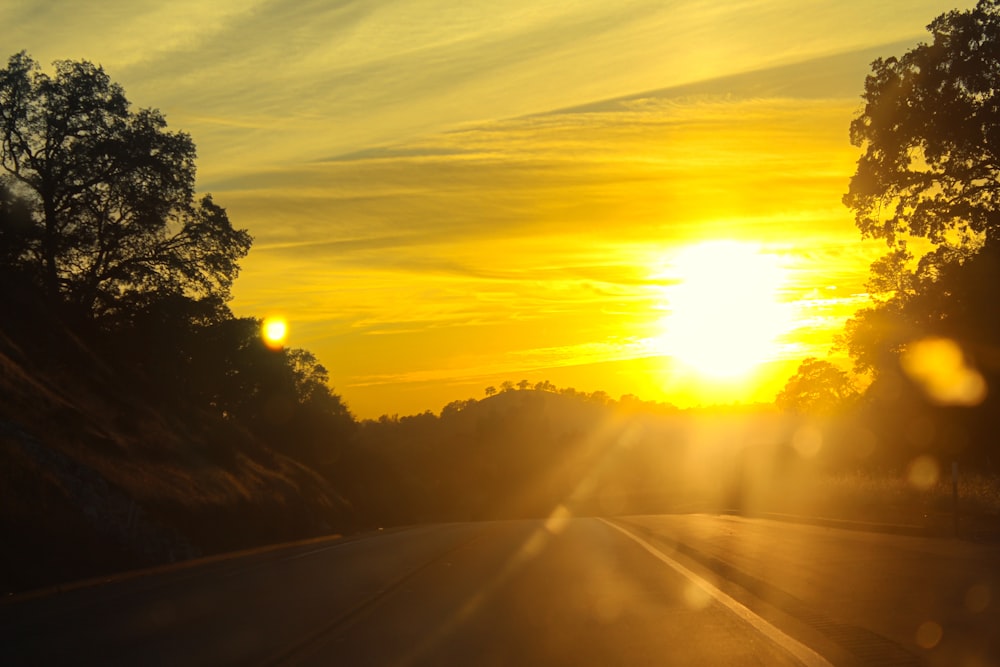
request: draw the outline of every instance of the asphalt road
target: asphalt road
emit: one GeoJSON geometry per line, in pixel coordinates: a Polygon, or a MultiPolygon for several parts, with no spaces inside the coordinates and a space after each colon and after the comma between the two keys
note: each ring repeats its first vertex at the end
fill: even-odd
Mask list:
{"type": "Polygon", "coordinates": [[[1000,547],[958,541],[901,536],[724,516],[668,515],[610,519],[552,517],[547,521],[486,522],[415,527],[352,539],[321,541],[0,604],[0,663],[14,665],[703,665],[1000,665],[1000,547]]]}

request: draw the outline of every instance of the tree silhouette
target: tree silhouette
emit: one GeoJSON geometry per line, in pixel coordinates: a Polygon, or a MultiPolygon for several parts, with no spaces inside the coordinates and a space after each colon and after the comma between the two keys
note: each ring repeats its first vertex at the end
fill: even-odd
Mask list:
{"type": "Polygon", "coordinates": [[[825,415],[834,413],[845,407],[858,398],[858,391],[846,373],[828,361],[811,358],[802,361],[796,373],[791,377],[775,399],[776,405],[783,410],[802,415],[825,415]]]}
{"type": "MultiPolygon", "coordinates": [[[[12,369],[30,374],[31,387],[60,386],[58,406],[45,399],[24,423],[25,433],[52,439],[53,451],[77,446],[93,467],[99,499],[108,491],[103,474],[119,494],[119,480],[135,476],[137,487],[163,471],[166,491],[153,500],[188,528],[212,533],[217,545],[235,548],[228,534],[276,541],[302,536],[297,525],[318,529],[328,509],[344,503],[315,473],[342,480],[353,476],[339,470],[357,426],[352,414],[328,385],[328,373],[309,351],[269,348],[263,343],[260,319],[234,317],[226,304],[241,261],[252,245],[249,234],[232,226],[225,211],[208,196],[195,199],[195,148],[188,134],[170,131],[158,110],[131,110],[123,92],[102,69],[87,62],[58,62],[51,77],[23,52],[12,57],[0,72],[0,301],[6,312],[0,319],[0,348],[15,352],[12,369]],[[194,499],[184,490],[199,480],[209,480],[213,490],[194,499]],[[111,458],[127,463],[127,474],[107,476],[111,458]],[[114,441],[115,454],[103,446],[114,441]]],[[[20,431],[19,406],[39,403],[35,393],[20,394],[20,381],[0,399],[0,407],[20,431]]],[[[62,527],[47,520],[44,506],[37,512],[42,532],[62,527]]],[[[30,476],[51,476],[48,463],[26,467],[30,476]]]]}
{"type": "Polygon", "coordinates": [[[972,11],[943,13],[928,26],[934,41],[916,46],[900,58],[876,59],[864,86],[865,109],[851,124],[851,142],[865,149],[843,201],[854,211],[857,225],[866,236],[885,239],[891,246],[911,235],[927,238],[936,245],[972,248],[983,242],[996,242],[1000,233],[1000,100],[1000,1],[981,0],[972,11]]]}
{"type": "Polygon", "coordinates": [[[973,10],[944,13],[927,26],[933,38],[898,57],[876,60],[865,84],[865,107],[851,125],[851,140],[864,150],[843,202],[852,209],[863,236],[885,240],[891,252],[873,265],[868,288],[873,303],[848,321],[843,341],[859,370],[871,371],[875,380],[865,394],[872,423],[885,423],[894,434],[913,423],[915,415],[940,422],[927,432],[939,434],[934,448],[952,458],[960,453],[971,461],[988,462],[1000,426],[995,418],[1000,406],[995,392],[965,393],[952,403],[929,391],[905,356],[922,339],[943,339],[954,352],[950,361],[926,361],[942,382],[961,383],[974,376],[991,388],[1000,384],[1000,309],[996,297],[1000,279],[1000,0],[980,0],[973,10]],[[915,237],[932,249],[915,259],[907,242],[915,237]],[[947,402],[949,407],[934,407],[935,402],[947,402]]]}
{"type": "Polygon", "coordinates": [[[252,240],[245,231],[232,228],[225,211],[206,196],[195,202],[195,146],[187,133],[167,131],[164,116],[154,109],[131,110],[122,88],[111,81],[103,69],[88,62],[57,61],[54,76],[47,75],[24,51],[11,57],[0,73],[0,162],[7,188],[27,204],[31,230],[21,236],[17,261],[34,267],[47,291],[94,315],[112,313],[158,292],[227,298],[241,258],[247,254],[252,240]]]}
{"type": "Polygon", "coordinates": [[[14,268],[22,268],[21,257],[29,245],[33,230],[29,206],[23,199],[16,197],[10,189],[0,182],[0,265],[8,270],[14,268]]]}
{"type": "Polygon", "coordinates": [[[495,387],[491,385],[485,388],[485,395],[488,397],[495,395],[497,391],[495,387]]]}
{"type": "Polygon", "coordinates": [[[852,209],[863,236],[884,239],[891,252],[873,265],[868,290],[874,302],[849,321],[844,341],[859,370],[877,372],[893,362],[909,340],[931,333],[980,338],[995,317],[986,314],[997,309],[991,300],[978,299],[975,312],[958,301],[957,292],[968,291],[971,267],[982,273],[984,261],[971,262],[976,255],[1000,256],[1000,0],[981,0],[973,10],[944,13],[928,26],[933,42],[918,45],[902,56],[876,60],[865,84],[865,108],[851,124],[851,139],[864,150],[843,202],[852,209]],[[906,239],[921,236],[934,247],[914,264],[906,239]],[[963,312],[961,326],[954,325],[957,312],[963,312]]]}

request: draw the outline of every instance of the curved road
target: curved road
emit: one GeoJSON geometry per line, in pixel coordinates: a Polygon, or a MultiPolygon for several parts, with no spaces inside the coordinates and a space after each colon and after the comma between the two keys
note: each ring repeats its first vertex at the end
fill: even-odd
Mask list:
{"type": "Polygon", "coordinates": [[[53,594],[10,600],[0,604],[0,663],[16,665],[89,664],[156,665],[838,665],[1000,665],[1000,547],[725,516],[673,515],[597,519],[556,516],[551,519],[434,525],[389,531],[354,539],[324,540],[193,565],[53,594]]]}

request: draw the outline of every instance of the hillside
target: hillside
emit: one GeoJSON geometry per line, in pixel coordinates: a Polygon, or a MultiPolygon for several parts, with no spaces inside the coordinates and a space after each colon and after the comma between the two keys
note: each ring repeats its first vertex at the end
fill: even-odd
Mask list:
{"type": "Polygon", "coordinates": [[[0,522],[5,538],[0,549],[0,591],[16,591],[134,567],[174,561],[219,551],[354,529],[358,522],[351,506],[327,481],[302,464],[267,447],[234,422],[186,405],[182,397],[165,402],[139,372],[117,365],[100,352],[100,333],[80,322],[72,322],[44,307],[35,293],[4,290],[0,336],[0,522]]]}

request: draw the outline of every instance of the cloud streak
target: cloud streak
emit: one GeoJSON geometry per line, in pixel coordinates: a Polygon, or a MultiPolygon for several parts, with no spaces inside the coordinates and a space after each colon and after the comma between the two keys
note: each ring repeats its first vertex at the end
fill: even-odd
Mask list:
{"type": "MultiPolygon", "coordinates": [[[[252,260],[262,264],[254,275],[308,275],[305,281],[340,309],[342,329],[386,360],[384,371],[351,373],[338,363],[337,383],[349,393],[402,384],[416,386],[447,378],[497,377],[504,368],[523,372],[618,363],[659,354],[654,343],[665,304],[663,267],[675,245],[715,237],[754,240],[787,263],[794,278],[783,297],[796,308],[798,325],[783,348],[782,359],[825,353],[844,318],[854,311],[868,265],[881,249],[859,243],[848,212],[837,202],[856,155],[843,131],[853,109],[851,101],[738,98],[723,95],[674,98],[656,96],[481,125],[253,179],[233,181],[225,199],[247,209],[237,217],[271,217],[252,260]],[[399,350],[447,335],[468,352],[413,361],[399,350]],[[623,331],[646,343],[621,344],[623,331]],[[538,331],[548,332],[552,344],[539,345],[538,331]],[[301,216],[292,202],[302,199],[301,216]],[[329,222],[317,223],[318,210],[329,222]]],[[[314,308],[307,317],[318,328],[333,313],[314,308]]],[[[239,294],[266,295],[265,290],[240,281],[239,294]]],[[[317,330],[310,344],[326,350],[329,339],[317,330]]],[[[241,296],[241,306],[260,309],[241,296]]]]}
{"type": "MultiPolygon", "coordinates": [[[[788,356],[822,349],[863,293],[864,274],[879,248],[861,243],[840,200],[858,152],[846,140],[870,59],[899,52],[923,36],[926,22],[955,3],[932,0],[897,2],[768,0],[742,3],[642,0],[559,3],[428,0],[295,0],[129,1],[11,0],[0,5],[0,42],[42,61],[85,58],[103,64],[137,105],[162,108],[173,127],[191,132],[199,147],[199,184],[257,238],[235,290],[239,314],[285,313],[292,322],[291,343],[315,350],[359,415],[423,409],[453,399],[457,384],[433,394],[431,384],[497,382],[510,372],[545,373],[560,385],[579,381],[586,368],[595,389],[615,390],[642,376],[651,399],[694,390],[686,379],[663,379],[671,364],[648,355],[663,311],[664,264],[678,245],[713,238],[753,240],[788,263],[794,278],[782,296],[798,310],[798,326],[785,347],[788,356]]],[[[776,366],[759,384],[765,394],[782,370],[776,366]]]]}
{"type": "Polygon", "coordinates": [[[13,49],[26,48],[45,63],[58,58],[86,58],[103,63],[141,105],[157,106],[194,135],[203,151],[202,171],[209,176],[349,152],[447,130],[459,124],[513,117],[790,64],[917,38],[930,18],[954,4],[927,0],[890,3],[820,1],[805,9],[795,0],[726,4],[696,0],[672,3],[638,0],[610,4],[597,0],[556,3],[425,0],[327,2],[316,0],[134,2],[130,0],[84,3],[67,0],[13,0],[0,9],[0,41],[13,49]]]}

